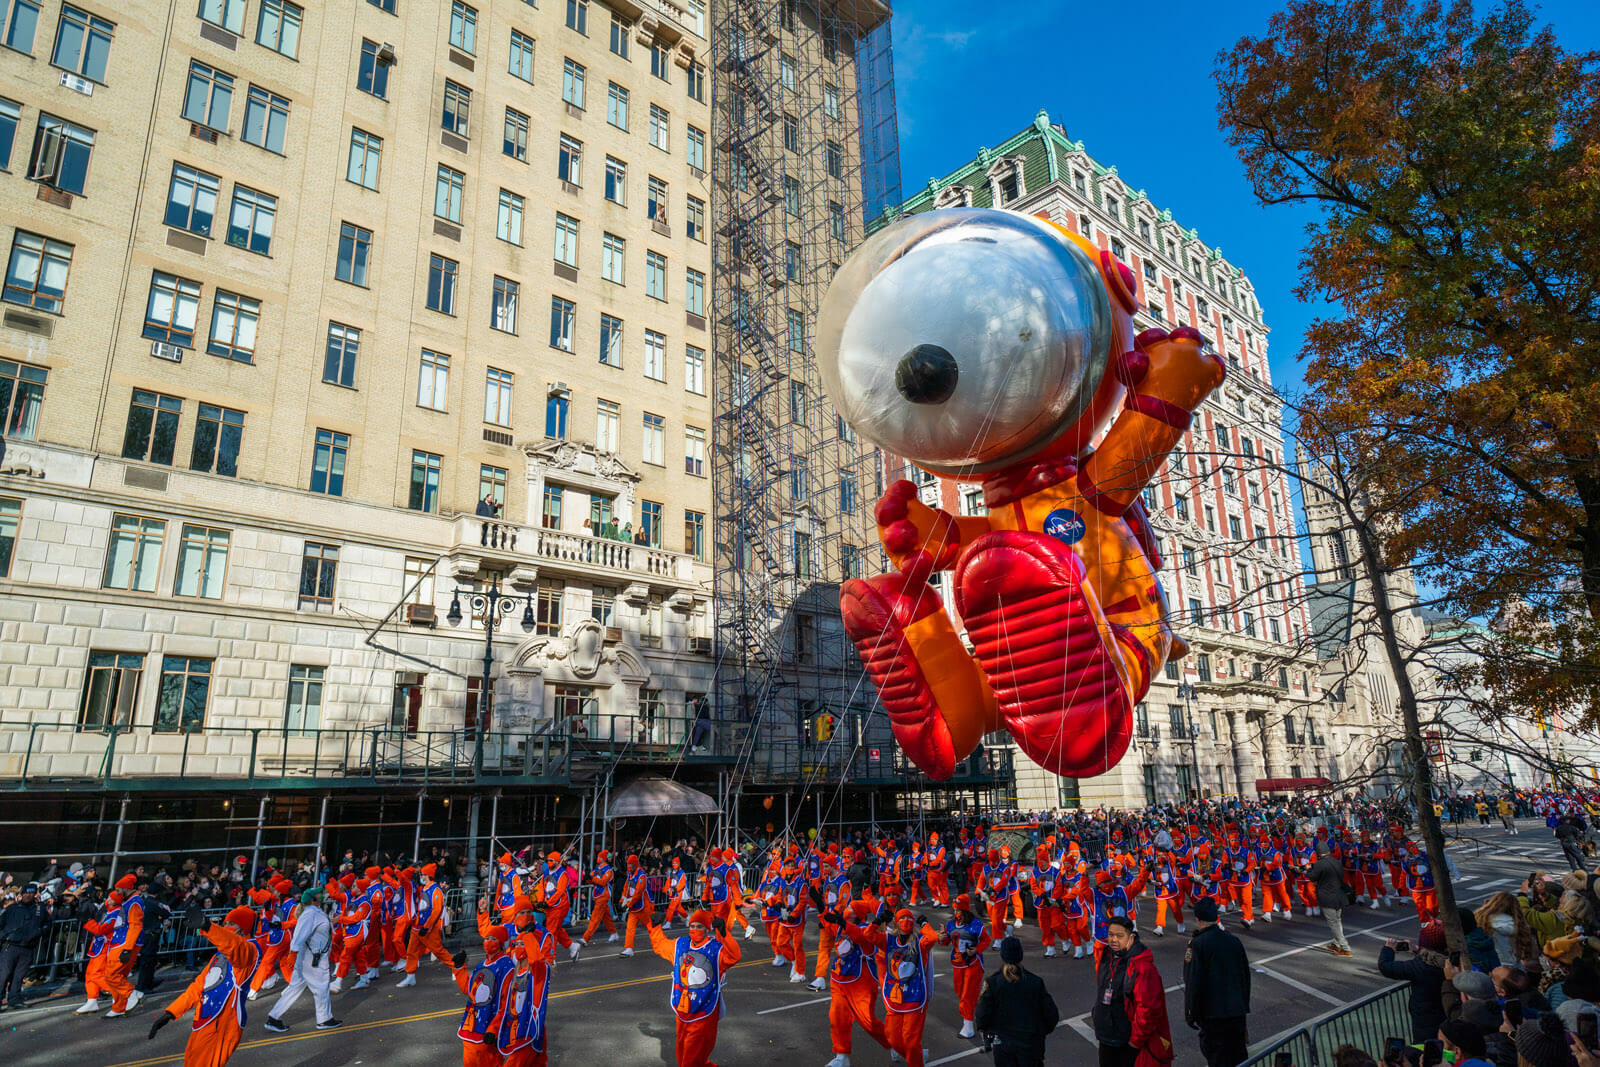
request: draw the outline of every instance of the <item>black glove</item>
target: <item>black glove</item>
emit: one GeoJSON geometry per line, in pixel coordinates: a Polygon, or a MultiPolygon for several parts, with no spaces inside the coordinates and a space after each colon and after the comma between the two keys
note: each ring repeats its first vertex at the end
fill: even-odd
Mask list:
{"type": "Polygon", "coordinates": [[[925,916],[919,914],[914,916],[915,922],[919,928],[925,925],[931,925],[925,916]]]}
{"type": "Polygon", "coordinates": [[[825,900],[820,890],[814,886],[808,888],[808,896],[815,907],[820,910],[825,907],[825,900]]]}
{"type": "Polygon", "coordinates": [[[886,905],[880,905],[878,912],[873,917],[872,924],[882,924],[887,923],[892,914],[886,905]]]}
{"type": "Polygon", "coordinates": [[[468,966],[469,958],[469,953],[462,951],[455,956],[455,968],[459,969],[463,969],[468,966]]]}
{"type": "Polygon", "coordinates": [[[161,1028],[174,1020],[174,1016],[169,1012],[163,1011],[156,1018],[153,1022],[148,1033],[147,1040],[153,1040],[161,1028]]]}
{"type": "Polygon", "coordinates": [[[844,920],[841,914],[837,910],[827,912],[823,917],[828,921],[834,924],[842,927],[844,924],[844,920]]]}
{"type": "Polygon", "coordinates": [[[713,920],[713,929],[718,937],[725,937],[727,933],[726,923],[722,918],[718,917],[713,920]]]}
{"type": "Polygon", "coordinates": [[[119,962],[126,963],[132,958],[131,950],[124,949],[119,953],[118,958],[119,962]]]}

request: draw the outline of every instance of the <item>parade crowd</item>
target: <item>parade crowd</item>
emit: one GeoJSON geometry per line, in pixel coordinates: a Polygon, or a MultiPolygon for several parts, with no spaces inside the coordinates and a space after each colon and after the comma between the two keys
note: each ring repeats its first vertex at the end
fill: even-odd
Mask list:
{"type": "MultiPolygon", "coordinates": [[[[288,1032],[288,1011],[309,991],[317,1028],[338,1028],[332,998],[397,973],[404,989],[429,958],[447,967],[466,1002],[458,1029],[466,1065],[547,1063],[546,1010],[554,968],[603,936],[626,958],[646,948],[669,964],[678,1064],[710,1064],[722,1011],[723,977],[747,941],[764,931],[779,974],[827,995],[832,1067],[849,1067],[855,1030],[910,1064],[921,1064],[936,963],[950,967],[952,1023],[963,1037],[986,1041],[998,1064],[1039,1064],[1059,1011],[1013,935],[1027,921],[1037,929],[1044,959],[1077,960],[1096,991],[1091,1016],[1101,1064],[1157,1066],[1175,1058],[1162,978],[1142,938],[1194,933],[1185,971],[1185,1022],[1198,1029],[1207,1063],[1236,1064],[1245,1059],[1250,968],[1223,919],[1243,926],[1321,917],[1329,929],[1328,953],[1352,956],[1342,925],[1351,908],[1409,907],[1417,913],[1417,938],[1389,941],[1377,956],[1379,972],[1411,982],[1412,1044],[1453,1051],[1455,1064],[1564,1064],[1588,1050],[1567,1041],[1600,1015],[1596,876],[1585,872],[1593,797],[1528,792],[1442,800],[1439,811],[1454,820],[1499,817],[1509,835],[1517,817],[1543,816],[1574,870],[1560,881],[1535,870],[1517,889],[1460,912],[1470,959],[1447,954],[1433,869],[1404,809],[1356,799],[1178,805],[1124,812],[1002,813],[880,832],[875,827],[748,840],[740,849],[636,841],[584,858],[567,851],[505,851],[479,868],[483,896],[460,907],[475,912],[478,951],[445,948],[448,922],[461,933],[469,916],[448,914],[446,888],[464,872],[456,858],[439,850],[425,863],[346,853],[337,863],[201,866],[134,868],[102,892],[94,867],[50,865],[28,884],[0,876],[8,902],[0,915],[0,993],[18,1007],[34,944],[51,923],[71,922],[86,994],[77,1014],[121,1018],[148,992],[160,931],[181,914],[188,954],[210,953],[193,982],[151,1022],[150,1036],[192,1012],[184,1063],[223,1065],[247,1026],[246,1005],[283,986],[266,1009],[265,1029],[288,1032]],[[581,890],[589,894],[587,923],[570,920],[581,890]]],[[[1379,1051],[1347,1049],[1340,1053],[1352,1065],[1379,1051]]]]}

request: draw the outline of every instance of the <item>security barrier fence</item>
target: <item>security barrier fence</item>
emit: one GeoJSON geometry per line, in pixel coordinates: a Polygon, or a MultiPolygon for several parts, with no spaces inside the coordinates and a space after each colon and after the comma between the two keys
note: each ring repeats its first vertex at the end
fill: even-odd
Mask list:
{"type": "Polygon", "coordinates": [[[1322,1015],[1276,1037],[1246,1060],[1240,1067],[1331,1067],[1336,1049],[1349,1044],[1362,1049],[1377,1059],[1382,1057],[1385,1044],[1391,1038],[1409,1039],[1411,1024],[1408,1002],[1410,982],[1397,982],[1343,1007],[1322,1015]]]}

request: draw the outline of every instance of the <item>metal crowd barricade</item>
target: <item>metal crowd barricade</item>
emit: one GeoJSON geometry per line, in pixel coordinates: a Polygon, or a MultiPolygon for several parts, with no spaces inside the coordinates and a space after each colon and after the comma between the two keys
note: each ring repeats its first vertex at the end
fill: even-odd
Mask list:
{"type": "MultiPolygon", "coordinates": [[[[85,918],[75,917],[68,919],[54,918],[36,945],[30,975],[47,984],[78,979],[87,963],[86,953],[93,937],[83,930],[85,918]]],[[[187,912],[180,910],[173,913],[158,935],[153,949],[148,943],[141,950],[141,954],[153,950],[157,956],[157,968],[179,966],[187,970],[196,970],[212,950],[209,942],[189,924],[187,912]]],[[[205,913],[214,921],[220,921],[226,913],[227,908],[214,908],[205,913]]]]}
{"type": "Polygon", "coordinates": [[[1336,1050],[1346,1044],[1361,1048],[1376,1059],[1381,1057],[1384,1043],[1389,1036],[1409,1039],[1411,1023],[1408,1005],[1410,982],[1397,982],[1368,995],[1343,1008],[1335,1009],[1275,1038],[1267,1045],[1256,1050],[1240,1067],[1332,1067],[1336,1050]]]}

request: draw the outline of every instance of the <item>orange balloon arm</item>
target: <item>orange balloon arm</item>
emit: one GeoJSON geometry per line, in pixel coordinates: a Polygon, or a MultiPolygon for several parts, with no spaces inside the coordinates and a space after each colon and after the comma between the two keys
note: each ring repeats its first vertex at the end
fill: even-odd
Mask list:
{"type": "Polygon", "coordinates": [[[903,568],[909,560],[926,551],[935,572],[953,567],[963,545],[990,530],[988,518],[980,516],[959,517],[943,510],[929,507],[919,499],[915,485],[906,479],[890,484],[875,509],[880,540],[891,561],[898,568],[903,568]]]}

